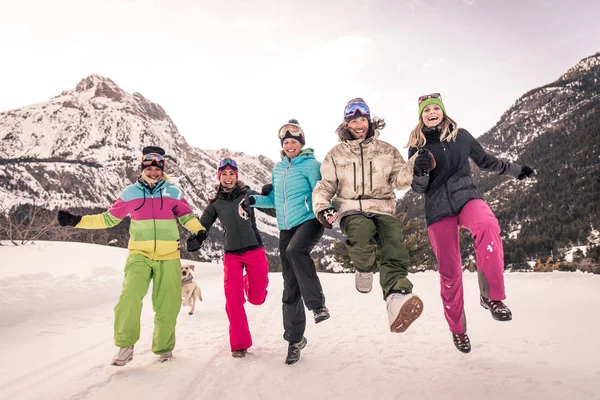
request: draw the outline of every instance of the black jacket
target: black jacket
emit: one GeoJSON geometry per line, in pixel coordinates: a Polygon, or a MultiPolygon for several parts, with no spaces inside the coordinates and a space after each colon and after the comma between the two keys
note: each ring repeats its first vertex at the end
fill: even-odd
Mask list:
{"type": "MultiPolygon", "coordinates": [[[[412,189],[416,192],[425,194],[425,205],[426,221],[428,226],[448,216],[457,215],[468,201],[475,199],[484,199],[473,183],[469,162],[469,157],[482,171],[495,172],[499,175],[508,175],[516,177],[521,171],[522,167],[518,164],[506,162],[486,153],[480,144],[467,130],[459,128],[456,140],[440,142],[440,125],[435,127],[422,129],[427,141],[424,147],[432,153],[436,161],[436,167],[427,175],[413,175],[412,189]]],[[[409,147],[409,159],[417,152],[417,147],[409,147]]]]}
{"type": "Polygon", "coordinates": [[[262,240],[256,225],[255,217],[252,206],[250,207],[249,218],[245,220],[239,216],[238,209],[238,205],[246,195],[257,194],[246,186],[235,186],[232,191],[225,191],[219,184],[216,200],[210,203],[203,213],[200,219],[200,223],[206,228],[207,233],[218,217],[225,231],[225,253],[240,253],[264,246],[262,240]]]}

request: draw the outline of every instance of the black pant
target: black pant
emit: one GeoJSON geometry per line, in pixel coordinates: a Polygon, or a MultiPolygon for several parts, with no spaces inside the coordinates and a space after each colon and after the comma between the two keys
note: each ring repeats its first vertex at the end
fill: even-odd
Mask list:
{"type": "Polygon", "coordinates": [[[325,305],[325,299],[320,281],[317,275],[315,264],[311,257],[310,253],[324,233],[324,228],[315,218],[289,230],[280,230],[279,248],[282,265],[282,273],[284,281],[283,296],[282,301],[284,333],[284,339],[292,343],[299,342],[303,337],[306,325],[306,319],[304,307],[304,302],[308,309],[312,310],[325,305]]]}

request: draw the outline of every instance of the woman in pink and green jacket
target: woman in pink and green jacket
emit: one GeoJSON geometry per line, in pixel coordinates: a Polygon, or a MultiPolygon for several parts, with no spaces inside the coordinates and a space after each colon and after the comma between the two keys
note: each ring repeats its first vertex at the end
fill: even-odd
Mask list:
{"type": "Polygon", "coordinates": [[[114,337],[115,345],[120,348],[111,364],[119,366],[124,365],[133,359],[133,348],[140,335],[140,320],[143,298],[147,293],[151,280],[153,281],[152,302],[155,313],[152,351],[159,356],[159,361],[166,361],[172,358],[172,351],[175,346],[175,330],[176,320],[181,307],[181,269],[177,220],[191,233],[201,236],[206,231],[191,210],[181,190],[171,182],[164,172],[165,160],[165,152],[161,147],[149,146],[144,148],[141,163],[142,173],[137,182],[125,188],[117,200],[108,211],[95,215],[77,216],[62,210],[58,212],[58,221],[61,226],[72,226],[83,229],[101,229],[110,228],[118,224],[127,216],[131,218],[130,228],[129,253],[125,267],[122,293],[115,308],[114,337]]]}

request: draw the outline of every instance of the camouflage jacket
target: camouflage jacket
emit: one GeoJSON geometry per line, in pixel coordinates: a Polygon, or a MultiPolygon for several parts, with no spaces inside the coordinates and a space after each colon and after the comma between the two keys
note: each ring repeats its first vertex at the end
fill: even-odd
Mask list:
{"type": "Polygon", "coordinates": [[[313,192],[313,209],[316,215],[321,211],[332,206],[337,210],[341,217],[356,212],[383,214],[395,216],[396,198],[394,191],[406,189],[412,184],[412,170],[402,157],[397,148],[390,144],[378,139],[380,130],[375,130],[374,134],[364,139],[352,139],[348,131],[338,129],[339,143],[328,152],[321,166],[322,179],[318,182],[313,192]]]}

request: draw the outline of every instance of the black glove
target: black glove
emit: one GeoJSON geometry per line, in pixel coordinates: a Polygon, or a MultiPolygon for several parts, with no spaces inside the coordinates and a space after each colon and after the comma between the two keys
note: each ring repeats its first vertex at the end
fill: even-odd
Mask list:
{"type": "Polygon", "coordinates": [[[270,194],[270,193],[273,189],[273,185],[271,184],[265,184],[264,186],[263,184],[261,191],[261,195],[266,196],[270,194]]]}
{"type": "Polygon", "coordinates": [[[186,247],[188,252],[194,252],[199,250],[203,242],[207,237],[207,231],[205,230],[201,230],[195,235],[193,235],[193,234],[189,236],[186,242],[186,247]]]}
{"type": "Polygon", "coordinates": [[[75,226],[81,221],[82,217],[80,216],[74,215],[66,211],[60,210],[59,209],[57,217],[58,223],[61,226],[75,226]]]}
{"type": "Polygon", "coordinates": [[[239,207],[241,208],[240,216],[245,219],[247,219],[250,212],[250,206],[251,206],[257,202],[253,196],[247,196],[243,198],[243,200],[239,203],[239,207]]]}
{"type": "Polygon", "coordinates": [[[421,176],[428,173],[435,168],[436,163],[432,153],[428,150],[420,148],[414,164],[414,171],[417,176],[421,176]]]}
{"type": "Polygon", "coordinates": [[[320,223],[327,229],[332,229],[332,224],[327,221],[327,217],[328,218],[334,215],[335,215],[336,211],[334,208],[330,207],[321,211],[317,214],[317,218],[320,223]]]}
{"type": "Polygon", "coordinates": [[[531,168],[527,166],[522,166],[521,172],[520,173],[517,177],[518,180],[522,180],[526,178],[528,178],[534,175],[535,175],[535,171],[531,168]]]}

